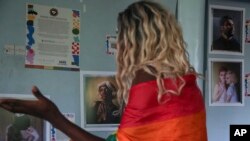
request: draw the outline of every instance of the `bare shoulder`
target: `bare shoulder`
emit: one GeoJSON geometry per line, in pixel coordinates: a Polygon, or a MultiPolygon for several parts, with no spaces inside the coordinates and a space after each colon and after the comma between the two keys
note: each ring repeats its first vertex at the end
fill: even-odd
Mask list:
{"type": "Polygon", "coordinates": [[[136,73],[136,75],[132,83],[132,86],[143,82],[154,80],[156,79],[156,77],[150,74],[149,74],[143,70],[138,70],[136,73]]]}

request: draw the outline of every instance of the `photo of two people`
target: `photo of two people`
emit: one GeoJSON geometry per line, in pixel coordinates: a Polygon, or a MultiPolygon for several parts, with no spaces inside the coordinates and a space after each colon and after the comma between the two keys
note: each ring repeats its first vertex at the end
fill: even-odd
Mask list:
{"type": "Polygon", "coordinates": [[[213,106],[238,106],[243,105],[243,97],[244,99],[243,89],[242,68],[243,70],[242,62],[243,64],[242,60],[230,60],[216,59],[214,58],[209,60],[209,68],[210,68],[209,72],[210,76],[209,86],[210,96],[210,105],[213,106]]]}

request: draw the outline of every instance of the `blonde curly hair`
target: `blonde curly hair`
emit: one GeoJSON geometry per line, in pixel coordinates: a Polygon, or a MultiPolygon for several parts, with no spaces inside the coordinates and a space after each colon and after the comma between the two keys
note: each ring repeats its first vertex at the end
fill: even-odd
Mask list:
{"type": "Polygon", "coordinates": [[[148,1],[140,1],[132,4],[126,9],[118,15],[118,27],[117,50],[117,70],[116,79],[118,86],[118,99],[120,102],[124,100],[127,104],[128,93],[137,70],[143,70],[149,74],[156,77],[158,88],[158,100],[159,102],[163,94],[170,94],[179,95],[181,90],[185,83],[181,76],[188,73],[196,73],[195,71],[188,61],[188,54],[185,48],[186,48],[181,29],[174,16],[166,9],[154,2],[148,1]],[[163,79],[167,77],[174,78],[172,79],[179,78],[183,81],[178,85],[178,91],[165,90],[163,79]]]}

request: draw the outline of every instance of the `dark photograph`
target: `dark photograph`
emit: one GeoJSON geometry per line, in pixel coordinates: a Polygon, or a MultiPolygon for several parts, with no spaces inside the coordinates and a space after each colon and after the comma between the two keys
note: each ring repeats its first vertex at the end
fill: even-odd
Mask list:
{"type": "Polygon", "coordinates": [[[210,24],[209,28],[210,38],[209,42],[210,44],[210,53],[234,54],[243,54],[244,49],[243,44],[244,46],[244,40],[243,36],[244,32],[243,33],[244,28],[243,23],[244,25],[244,9],[233,7],[220,6],[216,5],[211,5],[210,8],[209,24],[210,24]]]}

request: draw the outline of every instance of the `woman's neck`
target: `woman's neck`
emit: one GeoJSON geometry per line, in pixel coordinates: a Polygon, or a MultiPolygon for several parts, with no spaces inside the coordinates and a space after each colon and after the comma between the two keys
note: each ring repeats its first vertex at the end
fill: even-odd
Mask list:
{"type": "Polygon", "coordinates": [[[132,86],[143,82],[154,80],[156,79],[156,77],[150,74],[149,74],[143,70],[141,69],[142,70],[138,70],[136,73],[134,80],[132,82],[132,86]]]}

